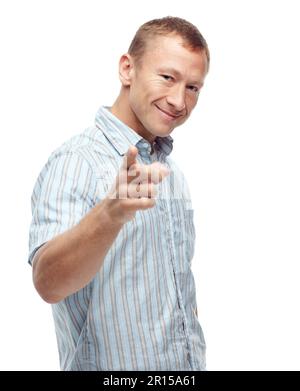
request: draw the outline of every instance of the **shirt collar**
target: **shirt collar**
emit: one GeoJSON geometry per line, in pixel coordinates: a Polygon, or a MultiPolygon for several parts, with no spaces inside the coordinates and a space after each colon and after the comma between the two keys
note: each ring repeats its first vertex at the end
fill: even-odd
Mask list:
{"type": "MultiPolygon", "coordinates": [[[[130,145],[134,145],[141,144],[141,139],[147,143],[149,143],[145,140],[137,133],[120,120],[110,111],[108,106],[101,106],[98,111],[96,115],[95,121],[95,125],[101,130],[120,155],[124,155],[127,151],[130,145]]],[[[161,137],[157,136],[154,145],[156,149],[162,152],[166,155],[170,154],[173,148],[173,138],[170,136],[165,137],[161,137]]]]}

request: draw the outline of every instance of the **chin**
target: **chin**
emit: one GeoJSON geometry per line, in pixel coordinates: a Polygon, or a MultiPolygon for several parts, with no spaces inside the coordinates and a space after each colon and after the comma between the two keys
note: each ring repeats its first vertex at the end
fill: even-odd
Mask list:
{"type": "Polygon", "coordinates": [[[170,129],[166,130],[158,130],[150,132],[155,136],[158,137],[166,137],[168,136],[172,133],[173,129],[170,129]]]}
{"type": "Polygon", "coordinates": [[[162,137],[166,137],[171,134],[174,129],[174,127],[171,127],[167,125],[163,124],[162,125],[160,124],[155,123],[154,126],[150,124],[149,129],[151,129],[150,133],[154,136],[162,137]]]}

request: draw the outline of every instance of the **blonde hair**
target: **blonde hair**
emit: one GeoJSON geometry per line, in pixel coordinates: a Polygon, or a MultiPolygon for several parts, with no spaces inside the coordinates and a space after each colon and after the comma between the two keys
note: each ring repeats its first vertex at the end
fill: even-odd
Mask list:
{"type": "Polygon", "coordinates": [[[184,46],[193,51],[199,50],[205,52],[207,59],[207,64],[209,69],[210,57],[209,49],[206,41],[196,26],[182,18],[169,16],[158,19],[154,19],[147,22],[140,26],[135,35],[129,47],[128,52],[133,58],[137,64],[140,64],[143,56],[146,50],[146,46],[148,41],[156,36],[163,35],[179,35],[183,40],[184,46]]]}

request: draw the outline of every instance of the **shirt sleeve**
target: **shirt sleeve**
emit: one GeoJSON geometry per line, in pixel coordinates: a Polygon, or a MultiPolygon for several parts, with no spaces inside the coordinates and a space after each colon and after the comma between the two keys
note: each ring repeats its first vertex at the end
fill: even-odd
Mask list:
{"type": "Polygon", "coordinates": [[[44,243],[78,223],[81,219],[89,210],[95,206],[95,202],[97,187],[92,168],[86,158],[74,151],[58,154],[49,160],[41,172],[37,180],[32,194],[31,201],[32,219],[29,231],[29,250],[28,261],[31,265],[35,253],[44,243]]]}

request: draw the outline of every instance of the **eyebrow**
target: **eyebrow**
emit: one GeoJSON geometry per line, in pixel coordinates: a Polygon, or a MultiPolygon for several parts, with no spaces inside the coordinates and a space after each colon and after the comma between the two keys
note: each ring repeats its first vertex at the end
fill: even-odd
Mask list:
{"type": "MultiPolygon", "coordinates": [[[[182,77],[181,73],[177,70],[172,68],[159,68],[158,71],[160,73],[169,73],[173,74],[177,77],[181,78],[182,77]]],[[[195,81],[197,80],[190,82],[190,84],[197,84],[201,86],[202,87],[204,83],[200,81],[195,81]]]]}

